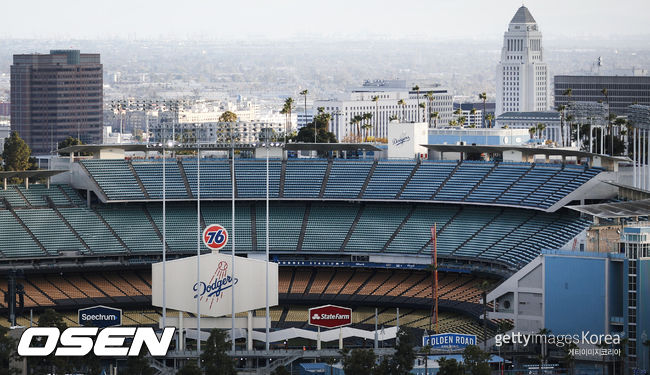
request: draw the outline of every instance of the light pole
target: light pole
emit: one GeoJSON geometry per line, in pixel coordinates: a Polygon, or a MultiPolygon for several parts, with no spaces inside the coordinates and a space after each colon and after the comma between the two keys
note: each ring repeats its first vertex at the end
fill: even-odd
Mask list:
{"type": "MultiPolygon", "coordinates": [[[[200,216],[201,218],[200,203],[200,147],[199,128],[200,124],[195,124],[195,132],[197,144],[197,286],[200,285],[200,272],[201,240],[202,234],[200,216]]],[[[201,317],[200,308],[200,299],[198,295],[198,288],[197,290],[197,341],[198,363],[199,369],[201,364],[200,360],[201,348],[201,342],[200,331],[201,333],[200,322],[201,317]]]]}
{"type": "MultiPolygon", "coordinates": [[[[229,122],[230,135],[231,141],[231,153],[232,157],[231,166],[231,202],[232,206],[231,217],[231,228],[232,232],[231,241],[231,270],[232,280],[235,280],[235,213],[235,156],[234,131],[233,122],[229,122]]],[[[234,281],[232,285],[231,298],[231,343],[232,351],[234,352],[236,347],[235,338],[235,284],[234,281]]]]}

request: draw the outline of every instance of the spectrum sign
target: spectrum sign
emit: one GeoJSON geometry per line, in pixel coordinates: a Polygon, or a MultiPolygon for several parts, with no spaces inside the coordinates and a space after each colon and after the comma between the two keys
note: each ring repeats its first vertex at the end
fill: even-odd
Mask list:
{"type": "Polygon", "coordinates": [[[315,326],[327,328],[335,328],[345,326],[351,324],[351,315],[352,309],[333,305],[326,305],[309,309],[309,324],[315,326]]]}

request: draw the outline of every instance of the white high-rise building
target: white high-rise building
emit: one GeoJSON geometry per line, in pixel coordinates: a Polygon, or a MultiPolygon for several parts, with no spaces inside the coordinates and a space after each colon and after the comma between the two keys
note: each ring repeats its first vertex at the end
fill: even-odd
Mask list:
{"type": "Polygon", "coordinates": [[[550,109],[550,76],[547,65],[543,58],[542,35],[534,18],[525,6],[521,6],[512,19],[505,34],[500,63],[498,64],[496,77],[497,85],[496,116],[506,112],[525,112],[546,111],[550,109]]]}
{"type": "Polygon", "coordinates": [[[342,141],[351,135],[357,133],[359,125],[355,125],[351,122],[355,115],[372,114],[372,119],[367,123],[373,125],[368,134],[381,138],[388,138],[388,129],[390,121],[394,119],[404,122],[430,122],[432,127],[444,127],[453,117],[453,98],[447,89],[435,86],[431,87],[421,87],[419,91],[413,90],[413,85],[407,85],[406,80],[381,80],[377,81],[367,81],[360,87],[355,89],[344,99],[315,100],[313,108],[322,107],[325,113],[331,114],[330,131],[334,133],[338,140],[342,141]],[[433,119],[427,119],[429,113],[438,115],[433,119]],[[430,92],[433,100],[429,101],[425,95],[430,92]],[[419,104],[424,104],[424,108],[420,108],[419,104]],[[398,104],[402,99],[404,104],[398,104]],[[373,101],[376,96],[377,100],[373,101]]]}

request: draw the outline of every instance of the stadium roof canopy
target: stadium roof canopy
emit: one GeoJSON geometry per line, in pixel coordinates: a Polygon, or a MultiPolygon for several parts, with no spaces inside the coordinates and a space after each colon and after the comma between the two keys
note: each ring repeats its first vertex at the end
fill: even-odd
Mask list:
{"type": "Polygon", "coordinates": [[[381,149],[372,144],[364,143],[287,143],[285,145],[285,149],[291,151],[315,150],[320,152],[335,151],[381,151],[381,149]]]}
{"type": "Polygon", "coordinates": [[[19,178],[46,178],[62,173],[67,172],[67,170],[29,170],[25,171],[0,171],[0,179],[19,178]]]}
{"type": "Polygon", "coordinates": [[[125,151],[147,151],[148,149],[147,144],[112,144],[94,145],[79,145],[69,146],[62,149],[58,149],[57,151],[59,154],[66,153],[94,153],[98,152],[102,150],[115,149],[121,149],[125,151]]]}
{"type": "MultiPolygon", "coordinates": [[[[284,146],[284,149],[292,151],[307,150],[315,150],[323,152],[330,151],[381,151],[381,149],[371,144],[363,143],[288,143],[284,144],[279,142],[274,146],[274,142],[270,142],[272,147],[284,146]]],[[[138,151],[142,152],[153,151],[161,151],[163,147],[161,145],[131,144],[108,144],[104,145],[76,145],[57,150],[58,154],[65,153],[89,153],[94,154],[104,150],[122,150],[126,152],[131,152],[138,151]]],[[[218,151],[229,150],[233,148],[232,143],[219,143],[201,144],[200,149],[206,151],[218,151]]],[[[255,150],[253,149],[264,147],[262,143],[235,143],[233,147],[237,150],[255,150]]],[[[189,144],[187,145],[177,145],[173,147],[166,147],[167,150],[196,150],[196,144],[189,144]]]]}
{"type": "Polygon", "coordinates": [[[445,152],[472,153],[480,153],[501,154],[512,151],[521,153],[521,161],[526,162],[532,162],[535,155],[558,156],[564,157],[588,158],[592,166],[602,167],[609,170],[617,170],[617,164],[623,162],[623,163],[632,161],[628,157],[611,156],[570,149],[562,148],[530,147],[526,146],[506,145],[496,145],[492,146],[482,145],[472,145],[438,144],[428,145],[421,145],[430,151],[445,152]],[[600,162],[599,165],[594,165],[597,158],[600,162]]]}
{"type": "Polygon", "coordinates": [[[567,208],[586,214],[601,218],[608,218],[606,219],[631,217],[648,216],[650,215],[650,199],[645,200],[621,202],[587,205],[567,206],[567,208]]]}

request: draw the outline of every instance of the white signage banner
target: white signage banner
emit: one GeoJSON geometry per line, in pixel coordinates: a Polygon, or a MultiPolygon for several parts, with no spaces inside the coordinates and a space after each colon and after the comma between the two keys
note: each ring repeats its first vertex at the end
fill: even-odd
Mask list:
{"type": "MultiPolygon", "coordinates": [[[[233,286],[235,291],[235,313],[253,310],[265,307],[266,290],[265,286],[266,262],[258,260],[239,257],[235,257],[235,273],[233,278],[231,263],[231,255],[219,253],[201,254],[200,263],[200,282],[197,282],[196,272],[197,268],[197,257],[195,256],[166,262],[166,302],[167,308],[192,313],[197,313],[197,305],[196,298],[200,298],[200,314],[207,316],[218,317],[231,314],[231,299],[233,286]]],[[[162,307],[162,262],[152,264],[152,302],[154,306],[162,307]]],[[[269,306],[278,306],[278,264],[270,262],[269,267],[269,306]]]]}

